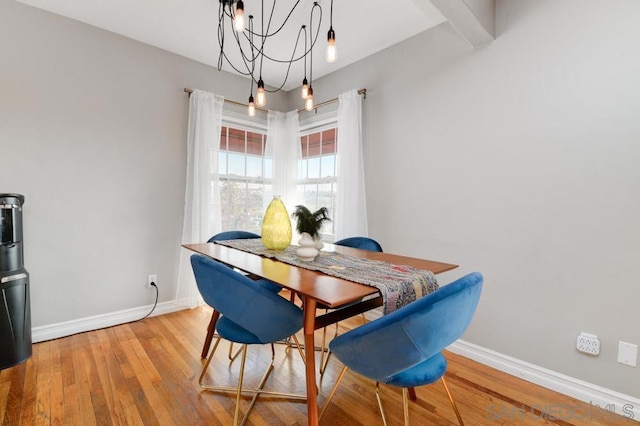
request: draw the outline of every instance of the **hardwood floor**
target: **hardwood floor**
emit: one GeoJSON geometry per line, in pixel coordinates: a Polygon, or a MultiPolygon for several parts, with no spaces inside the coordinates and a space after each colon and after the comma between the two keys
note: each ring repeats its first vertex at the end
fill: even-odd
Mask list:
{"type": "MultiPolygon", "coordinates": [[[[202,391],[197,383],[202,364],[200,353],[211,311],[208,306],[145,319],[140,321],[35,344],[32,357],[23,364],[0,371],[0,424],[5,425],[225,425],[232,423],[235,400],[229,396],[202,391]]],[[[639,425],[633,421],[539,387],[447,352],[449,367],[446,378],[466,425],[639,425]]],[[[327,425],[369,425],[382,424],[375,397],[374,383],[349,371],[320,424],[327,425]]],[[[418,400],[409,404],[411,425],[456,425],[456,418],[440,382],[416,389],[418,400]]],[[[304,402],[285,401],[261,396],[248,421],[250,425],[306,425],[306,406],[304,402]]],[[[297,351],[276,344],[276,368],[266,387],[290,392],[305,393],[305,377],[303,364],[297,351]]],[[[260,379],[270,355],[269,346],[250,348],[247,358],[246,382],[250,385],[260,379]]],[[[238,360],[229,367],[225,342],[212,364],[217,383],[231,385],[237,384],[238,360]]],[[[382,397],[389,425],[403,425],[401,390],[382,386],[382,397]]],[[[319,403],[324,403],[342,365],[333,358],[320,385],[319,403]]],[[[343,330],[360,324],[360,317],[340,324],[343,330]]],[[[241,403],[241,412],[249,404],[246,398],[241,403]]]]}

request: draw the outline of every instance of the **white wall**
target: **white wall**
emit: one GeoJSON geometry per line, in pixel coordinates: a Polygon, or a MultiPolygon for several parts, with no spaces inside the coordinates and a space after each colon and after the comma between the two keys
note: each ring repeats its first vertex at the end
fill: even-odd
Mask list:
{"type": "Polygon", "coordinates": [[[446,23],[316,82],[313,89],[329,98],[351,88],[367,87],[365,109],[367,134],[366,161],[370,232],[389,251],[456,263],[461,267],[440,277],[443,284],[474,269],[483,272],[487,281],[479,309],[465,339],[480,346],[635,397],[640,397],[640,369],[616,363],[618,340],[640,344],[640,285],[637,272],[640,256],[640,94],[640,2],[629,0],[509,0],[497,2],[496,41],[473,52],[446,23]],[[575,351],[575,339],[581,330],[599,335],[602,353],[596,359],[575,351]]]}
{"type": "MultiPolygon", "coordinates": [[[[245,101],[248,81],[132,40],[9,0],[0,0],[0,191],[25,194],[24,217],[25,266],[30,273],[32,325],[38,327],[149,305],[154,301],[154,292],[145,287],[148,273],[157,273],[161,303],[174,300],[182,227],[186,162],[186,125],[188,114],[188,97],[182,89],[192,87],[212,91],[237,101],[245,101]]],[[[269,102],[277,107],[280,100],[272,95],[269,102]]]]}

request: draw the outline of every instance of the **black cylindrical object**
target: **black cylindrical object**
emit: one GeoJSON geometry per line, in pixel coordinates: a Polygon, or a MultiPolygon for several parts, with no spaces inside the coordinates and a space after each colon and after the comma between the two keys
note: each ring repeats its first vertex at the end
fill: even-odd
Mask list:
{"type": "Polygon", "coordinates": [[[0,369],[7,368],[25,361],[32,355],[32,343],[29,286],[29,276],[23,264],[22,225],[22,206],[24,202],[24,196],[19,194],[0,193],[0,348],[0,369]]]}

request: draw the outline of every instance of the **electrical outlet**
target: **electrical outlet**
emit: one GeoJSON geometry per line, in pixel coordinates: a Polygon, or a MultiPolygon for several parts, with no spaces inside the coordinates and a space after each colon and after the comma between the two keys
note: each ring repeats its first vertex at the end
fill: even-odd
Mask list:
{"type": "Polygon", "coordinates": [[[590,333],[581,332],[577,339],[576,347],[578,351],[594,356],[599,355],[600,349],[600,342],[596,335],[588,334],[590,333]]]}
{"type": "Polygon", "coordinates": [[[148,274],[147,285],[148,288],[152,288],[152,287],[151,283],[155,283],[157,286],[157,276],[154,274],[150,274],[149,276],[148,274]]]}
{"type": "Polygon", "coordinates": [[[618,348],[618,355],[617,362],[628,365],[633,367],[637,367],[638,345],[633,344],[621,341],[619,341],[618,348]]]}

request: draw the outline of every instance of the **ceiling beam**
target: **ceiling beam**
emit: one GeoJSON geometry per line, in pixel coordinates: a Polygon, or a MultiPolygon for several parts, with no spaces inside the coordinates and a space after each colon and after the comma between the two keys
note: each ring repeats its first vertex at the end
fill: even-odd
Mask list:
{"type": "Polygon", "coordinates": [[[431,3],[446,19],[449,23],[472,48],[480,47],[489,43],[495,39],[495,0],[414,0],[414,2],[426,11],[430,7],[427,3],[431,3]]]}

